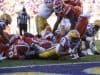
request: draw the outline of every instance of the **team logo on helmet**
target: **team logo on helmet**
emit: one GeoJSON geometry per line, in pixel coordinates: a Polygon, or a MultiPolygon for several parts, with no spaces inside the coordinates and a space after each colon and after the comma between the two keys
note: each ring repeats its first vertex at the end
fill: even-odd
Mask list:
{"type": "Polygon", "coordinates": [[[76,42],[80,40],[80,33],[76,30],[71,30],[68,34],[68,36],[72,42],[76,42]]]}

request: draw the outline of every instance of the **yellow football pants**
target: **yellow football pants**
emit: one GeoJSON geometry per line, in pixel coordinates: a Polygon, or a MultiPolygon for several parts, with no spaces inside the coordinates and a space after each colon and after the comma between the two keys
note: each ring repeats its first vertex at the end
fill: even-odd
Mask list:
{"type": "Polygon", "coordinates": [[[49,50],[48,50],[44,52],[39,54],[39,57],[42,58],[50,58],[54,56],[57,56],[55,49],[56,48],[49,50]]]}
{"type": "Polygon", "coordinates": [[[42,33],[40,32],[44,30],[46,26],[48,26],[47,20],[44,18],[40,16],[36,16],[36,25],[38,34],[42,33]]]}

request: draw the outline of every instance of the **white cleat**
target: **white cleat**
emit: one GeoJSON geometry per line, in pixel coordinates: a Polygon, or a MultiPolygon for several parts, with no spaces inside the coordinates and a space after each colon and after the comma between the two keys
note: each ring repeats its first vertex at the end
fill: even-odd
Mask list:
{"type": "Polygon", "coordinates": [[[75,55],[74,53],[72,59],[78,59],[79,57],[77,53],[75,55]]]}
{"type": "Polygon", "coordinates": [[[91,49],[87,49],[87,55],[94,55],[94,54],[91,49]]]}

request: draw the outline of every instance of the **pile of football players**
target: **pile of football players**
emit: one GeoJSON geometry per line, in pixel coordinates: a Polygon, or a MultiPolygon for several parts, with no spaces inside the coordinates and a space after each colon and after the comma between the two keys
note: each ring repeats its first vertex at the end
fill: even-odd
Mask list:
{"type": "Polygon", "coordinates": [[[96,34],[99,30],[100,26],[100,20],[96,20],[94,24],[89,24],[88,22],[88,18],[89,20],[90,16],[89,12],[83,13],[82,12],[81,8],[81,4],[80,0],[44,0],[44,9],[38,13],[36,18],[38,26],[37,24],[37,27],[38,33],[36,36],[32,34],[27,32],[22,35],[16,34],[11,34],[4,32],[5,28],[12,22],[12,19],[10,15],[5,13],[1,15],[0,20],[0,60],[9,59],[21,59],[46,58],[44,59],[53,58],[51,59],[56,58],[62,57],[62,58],[66,56],[70,57],[72,59],[77,59],[83,56],[91,55],[100,54],[97,49],[95,44],[95,40],[94,38],[96,34]],[[53,11],[56,15],[57,16],[57,20],[54,26],[54,27],[53,31],[46,20],[52,13],[53,11]],[[40,32],[45,31],[42,33],[40,32]],[[61,26],[58,26],[59,25],[61,26]]]}

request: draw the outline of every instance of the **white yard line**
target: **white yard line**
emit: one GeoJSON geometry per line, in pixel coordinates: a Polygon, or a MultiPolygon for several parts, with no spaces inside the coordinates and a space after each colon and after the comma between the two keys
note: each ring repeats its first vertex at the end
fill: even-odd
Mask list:
{"type": "Polygon", "coordinates": [[[10,69],[15,68],[21,68],[30,67],[43,66],[47,66],[60,65],[71,65],[80,64],[78,65],[83,64],[96,63],[100,63],[100,62],[79,62],[77,63],[62,63],[58,64],[60,63],[56,64],[51,64],[39,65],[32,65],[22,66],[10,67],[1,67],[0,69],[7,69],[12,68],[10,69]]]}

